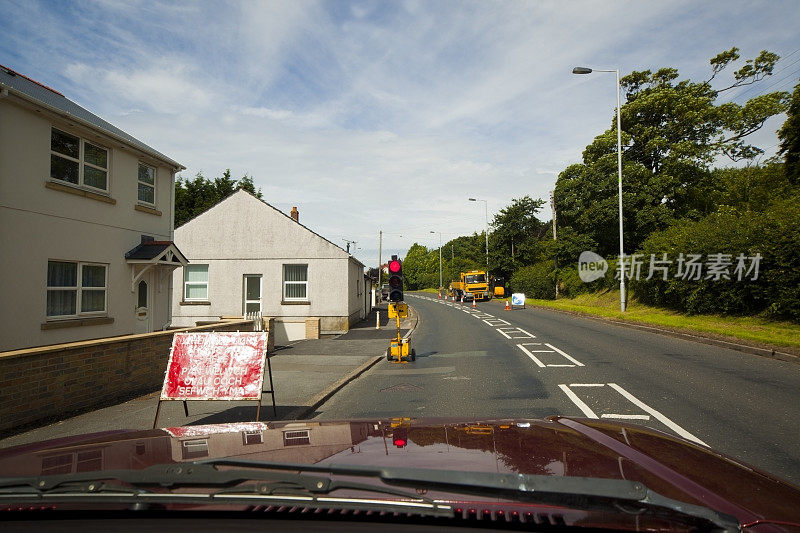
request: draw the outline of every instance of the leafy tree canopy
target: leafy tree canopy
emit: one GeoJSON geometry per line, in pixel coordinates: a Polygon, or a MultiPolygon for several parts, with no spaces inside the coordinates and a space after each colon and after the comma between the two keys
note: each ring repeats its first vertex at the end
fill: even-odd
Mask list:
{"type": "Polygon", "coordinates": [[[256,190],[252,178],[246,174],[239,180],[232,179],[230,169],[226,169],[222,176],[216,178],[212,181],[204,177],[200,172],[193,180],[185,179],[179,176],[175,185],[175,227],[178,227],[211,207],[240,189],[244,189],[260,199],[262,195],[261,189],[256,190]]]}
{"type": "Polygon", "coordinates": [[[787,111],[787,120],[777,134],[781,140],[779,154],[784,157],[786,176],[792,184],[796,185],[800,184],[800,82],[795,87],[791,98],[791,102],[787,111]]]}
{"type": "MultiPolygon", "coordinates": [[[[650,233],[664,229],[683,217],[703,217],[704,202],[711,179],[709,166],[720,154],[736,160],[753,158],[764,151],[746,143],[746,137],[760,129],[768,118],[787,109],[788,94],[784,92],[767,93],[752,98],[742,105],[730,102],[716,105],[719,94],[734,88],[759,82],[771,73],[778,56],[765,50],[733,73],[733,78],[724,89],[715,89],[711,82],[731,64],[739,59],[738,49],[732,48],[710,59],[712,72],[708,80],[697,82],[686,80],[678,81],[679,73],[674,67],[633,72],[619,80],[627,102],[621,108],[623,136],[623,216],[626,254],[636,249],[650,233]]],[[[618,216],[616,122],[615,118],[610,128],[594,140],[583,153],[583,162],[569,167],[560,174],[556,183],[555,200],[560,223],[597,242],[600,254],[618,253],[618,216]]]]}

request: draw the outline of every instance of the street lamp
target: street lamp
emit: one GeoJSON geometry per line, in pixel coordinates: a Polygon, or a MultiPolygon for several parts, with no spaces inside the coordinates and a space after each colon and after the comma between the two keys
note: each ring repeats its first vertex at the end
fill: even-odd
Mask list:
{"type": "Polygon", "coordinates": [[[441,236],[442,236],[441,232],[430,231],[431,234],[439,233],[439,282],[440,280],[439,286],[439,290],[441,290],[443,285],[442,274],[442,247],[441,236]]]}
{"type": "Polygon", "coordinates": [[[620,96],[619,69],[611,70],[601,70],[584,67],[575,67],[572,72],[575,74],[589,74],[593,72],[612,72],[616,74],[617,104],[617,133],[618,155],[618,192],[619,214],[619,246],[620,250],[619,254],[620,270],[620,308],[623,313],[626,309],[625,278],[624,249],[623,244],[623,222],[622,199],[622,162],[621,139],[621,109],[620,96]]]}
{"type": "Polygon", "coordinates": [[[489,264],[488,241],[488,201],[480,199],[472,198],[468,198],[469,201],[477,202],[478,201],[484,202],[485,206],[485,216],[486,228],[485,232],[486,246],[486,271],[487,285],[489,278],[489,264]]]}

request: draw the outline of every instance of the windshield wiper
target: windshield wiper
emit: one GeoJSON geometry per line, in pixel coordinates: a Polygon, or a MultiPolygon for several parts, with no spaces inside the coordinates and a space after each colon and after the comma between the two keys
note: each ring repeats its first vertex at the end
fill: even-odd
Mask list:
{"type": "MultiPolygon", "coordinates": [[[[406,502],[385,501],[382,505],[413,505],[419,511],[442,515],[452,514],[452,507],[418,495],[392,488],[330,479],[329,475],[342,475],[377,479],[387,485],[482,496],[495,496],[517,501],[554,505],[577,509],[636,514],[647,512],[655,516],[674,518],[678,516],[697,521],[709,529],[735,532],[740,530],[738,521],[729,515],[662,496],[638,482],[612,479],[460,471],[355,465],[282,463],[240,459],[211,459],[197,462],[161,464],[138,470],[116,470],[0,479],[0,500],[60,499],[103,494],[104,501],[168,501],[192,499],[224,501],[269,498],[288,501],[292,505],[317,505],[320,498],[338,489],[360,490],[406,498],[406,502]],[[152,491],[144,487],[180,488],[178,487],[224,487],[209,494],[177,494],[152,491]],[[127,483],[130,487],[106,483],[107,479],[127,483]],[[311,476],[302,472],[324,473],[328,476],[311,476]],[[219,470],[224,466],[236,468],[219,470]]],[[[326,505],[335,505],[348,499],[324,498],[326,505]]],[[[370,500],[368,506],[377,502],[370,500]]]]}
{"type": "Polygon", "coordinates": [[[632,513],[650,512],[657,516],[668,517],[682,516],[700,521],[715,530],[740,532],[740,524],[735,517],[706,507],[690,504],[669,498],[651,490],[640,482],[600,478],[515,474],[358,465],[276,463],[238,459],[210,459],[200,463],[222,466],[255,467],[264,469],[315,472],[380,479],[384,484],[483,496],[491,495],[525,502],[549,504],[579,509],[632,513]]]}
{"type": "Polygon", "coordinates": [[[383,510],[412,510],[427,514],[452,516],[452,508],[419,495],[391,487],[383,487],[372,484],[333,480],[328,476],[313,476],[301,473],[298,468],[264,468],[269,464],[255,461],[240,465],[209,462],[196,462],[160,464],[137,470],[110,470],[0,479],[0,501],[26,501],[43,499],[52,501],[97,499],[119,502],[205,502],[266,503],[297,505],[324,505],[328,507],[343,507],[354,503],[383,510]],[[324,497],[339,489],[344,489],[389,495],[401,498],[405,501],[387,500],[383,501],[352,498],[324,497]],[[223,487],[211,493],[179,493],[151,490],[158,488],[210,487],[223,487]],[[219,466],[242,466],[246,467],[219,470],[219,466]]]}

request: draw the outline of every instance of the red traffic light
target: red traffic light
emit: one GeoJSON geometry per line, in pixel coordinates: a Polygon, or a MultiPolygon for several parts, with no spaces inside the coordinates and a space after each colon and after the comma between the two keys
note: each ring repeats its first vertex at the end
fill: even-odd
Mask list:
{"type": "Polygon", "coordinates": [[[388,268],[391,273],[396,273],[400,272],[401,268],[401,262],[397,260],[393,260],[389,262],[388,268]]]}
{"type": "Polygon", "coordinates": [[[406,439],[402,438],[395,438],[394,441],[394,445],[399,448],[406,447],[407,443],[406,439]]]}
{"type": "Polygon", "coordinates": [[[393,435],[393,444],[398,448],[404,448],[407,444],[407,432],[405,428],[395,428],[393,435]]]}

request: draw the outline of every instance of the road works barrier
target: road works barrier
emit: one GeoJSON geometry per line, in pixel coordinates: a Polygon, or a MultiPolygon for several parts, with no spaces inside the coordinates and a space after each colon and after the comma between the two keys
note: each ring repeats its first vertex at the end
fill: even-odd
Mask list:
{"type": "MultiPolygon", "coordinates": [[[[252,330],[252,320],[239,319],[194,327],[60,344],[4,352],[0,354],[0,436],[17,432],[22,428],[34,426],[103,407],[156,391],[161,387],[173,337],[176,332],[243,331],[252,330]]],[[[269,330],[270,350],[274,341],[273,320],[265,320],[265,329],[269,330]]]]}

